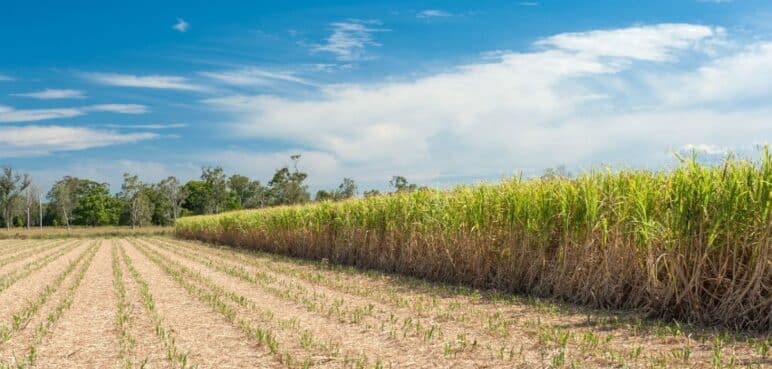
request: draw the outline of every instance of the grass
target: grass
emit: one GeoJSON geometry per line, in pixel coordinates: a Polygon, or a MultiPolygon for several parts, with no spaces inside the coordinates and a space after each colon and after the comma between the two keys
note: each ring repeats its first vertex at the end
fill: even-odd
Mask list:
{"type": "Polygon", "coordinates": [[[0,239],[50,239],[73,238],[98,238],[115,237],[138,236],[149,236],[168,235],[173,233],[173,227],[168,227],[154,226],[133,228],[126,226],[109,226],[95,227],[73,226],[68,229],[63,227],[48,227],[27,229],[19,227],[10,229],[0,228],[0,239]]]}
{"type": "Polygon", "coordinates": [[[235,212],[211,216],[188,217],[178,220],[175,231],[178,236],[282,254],[398,273],[436,281],[558,298],[575,303],[607,308],[644,310],[656,316],[703,324],[764,331],[772,328],[772,266],[772,156],[767,149],[756,162],[730,157],[721,165],[705,166],[692,159],[683,159],[681,165],[669,171],[656,172],[632,170],[590,172],[571,179],[513,179],[496,185],[462,186],[450,191],[427,190],[339,202],[235,212]]]}

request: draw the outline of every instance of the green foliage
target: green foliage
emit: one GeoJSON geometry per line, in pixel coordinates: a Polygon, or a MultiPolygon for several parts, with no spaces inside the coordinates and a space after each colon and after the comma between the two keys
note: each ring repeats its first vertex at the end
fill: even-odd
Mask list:
{"type": "Polygon", "coordinates": [[[122,205],[120,201],[110,195],[108,185],[86,180],[81,180],[79,185],[78,194],[79,199],[78,205],[73,211],[73,224],[93,226],[117,225],[119,220],[122,205]]]}
{"type": "Polygon", "coordinates": [[[295,163],[293,172],[287,167],[278,169],[271,180],[268,184],[270,193],[269,202],[270,205],[280,205],[301,204],[310,201],[310,195],[307,190],[308,186],[304,184],[307,174],[298,170],[297,165],[300,155],[293,155],[292,158],[295,163]]]}
{"type": "Polygon", "coordinates": [[[2,173],[0,176],[0,210],[2,210],[1,216],[9,229],[13,223],[13,213],[14,203],[19,199],[20,195],[31,183],[28,175],[26,174],[22,175],[16,172],[10,167],[4,167],[2,173]]]}
{"type": "Polygon", "coordinates": [[[210,202],[209,198],[211,197],[211,189],[205,181],[190,181],[185,184],[184,189],[188,194],[183,207],[194,214],[207,214],[208,206],[210,202]]]}
{"type": "Polygon", "coordinates": [[[357,192],[357,187],[353,179],[349,178],[344,178],[342,183],[339,186],[337,190],[332,191],[328,191],[322,190],[318,191],[315,197],[315,201],[339,201],[355,197],[357,192]]]}
{"type": "Polygon", "coordinates": [[[405,177],[401,176],[394,176],[390,181],[390,185],[394,188],[397,193],[407,192],[411,192],[417,190],[418,188],[416,184],[410,184],[405,177]]]}

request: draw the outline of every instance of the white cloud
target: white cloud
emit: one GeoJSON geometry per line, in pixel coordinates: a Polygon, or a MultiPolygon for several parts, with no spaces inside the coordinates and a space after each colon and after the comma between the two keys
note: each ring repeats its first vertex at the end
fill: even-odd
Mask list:
{"type": "Polygon", "coordinates": [[[182,33],[187,32],[187,31],[190,27],[189,23],[185,21],[185,20],[181,18],[177,18],[177,22],[171,27],[175,30],[182,33]]]}
{"type": "Polygon", "coordinates": [[[159,135],[152,133],[122,133],[113,131],[99,130],[81,127],[47,126],[27,126],[23,127],[0,127],[0,155],[7,156],[22,156],[45,155],[53,152],[82,150],[92,148],[131,143],[155,138],[159,135]]]}
{"type": "Polygon", "coordinates": [[[187,124],[177,123],[170,124],[135,124],[131,125],[127,124],[108,124],[104,126],[112,128],[119,128],[142,129],[156,130],[171,129],[175,129],[187,127],[187,124]]]}
{"type": "Polygon", "coordinates": [[[71,89],[46,89],[41,91],[25,93],[21,93],[11,94],[12,96],[33,98],[38,99],[81,99],[86,97],[83,91],[71,89]]]}
{"type": "Polygon", "coordinates": [[[115,73],[85,73],[84,76],[91,81],[101,84],[112,86],[158,89],[167,89],[197,91],[204,91],[208,88],[190,82],[187,78],[176,76],[152,75],[141,76],[115,73]]]}
{"type": "Polygon", "coordinates": [[[225,71],[209,72],[201,72],[200,74],[207,77],[229,85],[240,86],[264,86],[271,85],[277,82],[287,82],[300,84],[304,85],[313,86],[314,84],[298,76],[291,72],[283,71],[273,71],[255,67],[246,67],[243,68],[225,71]]]}
{"type": "Polygon", "coordinates": [[[723,103],[741,99],[748,101],[755,99],[768,98],[772,95],[771,79],[772,73],[772,42],[759,42],[744,46],[733,54],[716,58],[692,72],[661,74],[648,76],[647,80],[662,98],[665,103],[682,105],[687,104],[723,103]]]}
{"type": "Polygon", "coordinates": [[[0,123],[25,122],[69,118],[85,115],[91,112],[108,112],[126,114],[141,114],[148,111],[146,107],[142,105],[132,104],[103,104],[80,107],[65,108],[45,109],[17,109],[10,107],[0,105],[0,123]]]}
{"type": "Polygon", "coordinates": [[[442,17],[448,17],[452,15],[452,14],[442,10],[434,9],[427,9],[417,13],[416,17],[421,18],[442,17]]]}
{"type": "Polygon", "coordinates": [[[538,6],[539,4],[539,2],[529,1],[522,1],[517,3],[519,4],[517,5],[524,6],[538,6]]]}
{"type": "Polygon", "coordinates": [[[380,25],[379,21],[350,20],[343,22],[337,22],[330,24],[334,32],[326,39],[325,43],[312,46],[311,50],[315,52],[328,52],[336,55],[337,59],[343,61],[353,61],[366,58],[366,48],[369,46],[381,46],[373,38],[372,34],[378,32],[389,31],[387,29],[371,27],[380,25]]]}
{"type": "Polygon", "coordinates": [[[693,153],[692,152],[702,153],[710,155],[726,155],[730,150],[725,147],[720,147],[715,145],[705,144],[698,144],[696,145],[692,144],[688,144],[683,146],[678,151],[685,154],[693,153]]]}
{"type": "Polygon", "coordinates": [[[101,104],[99,105],[94,105],[84,108],[85,111],[92,112],[108,112],[126,114],[143,114],[149,111],[146,106],[137,104],[101,104]]]}
{"type": "Polygon", "coordinates": [[[756,142],[772,140],[771,108],[762,101],[754,106],[744,106],[741,85],[759,86],[755,96],[772,97],[772,92],[762,87],[772,85],[772,73],[757,75],[754,81],[737,78],[738,87],[731,89],[726,98],[737,102],[730,107],[662,103],[670,98],[663,90],[679,91],[687,79],[702,80],[701,67],[727,71],[729,80],[735,72],[722,66],[738,58],[737,69],[754,65],[749,74],[764,72],[763,56],[753,62],[751,56],[722,48],[722,56],[706,53],[700,44],[726,37],[721,30],[705,26],[667,24],[558,35],[538,41],[539,49],[529,52],[500,52],[474,64],[465,65],[437,74],[406,81],[322,86],[313,98],[290,98],[268,95],[234,95],[205,100],[208,104],[232,115],[231,131],[238,137],[273,138],[305,150],[329,156],[341,170],[336,174],[370,178],[401,174],[431,182],[461,176],[468,178],[494,178],[521,170],[531,173],[560,164],[578,167],[600,162],[645,165],[666,162],[675,151],[691,143],[708,142],[721,148],[744,149],[756,142]],[[646,82],[653,64],[674,76],[659,86],[646,82]]]}
{"type": "Polygon", "coordinates": [[[0,74],[0,81],[12,81],[15,79],[9,76],[0,74]]]}
{"type": "Polygon", "coordinates": [[[46,109],[35,109],[17,110],[11,107],[4,106],[0,105],[0,123],[15,122],[26,122],[43,120],[54,119],[69,118],[79,116],[85,114],[82,109],[74,108],[46,109]]]}
{"type": "Polygon", "coordinates": [[[671,60],[675,57],[675,53],[695,48],[699,45],[700,41],[723,34],[723,29],[699,25],[685,24],[661,24],[652,26],[643,26],[620,29],[558,34],[539,41],[535,44],[587,54],[593,56],[602,56],[626,58],[659,62],[671,60]]]}

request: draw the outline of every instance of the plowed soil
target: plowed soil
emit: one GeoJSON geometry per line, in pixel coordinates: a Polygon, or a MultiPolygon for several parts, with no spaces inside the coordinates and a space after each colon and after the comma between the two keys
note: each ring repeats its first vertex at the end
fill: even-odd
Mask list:
{"type": "Polygon", "coordinates": [[[431,283],[408,278],[295,259],[163,237],[64,240],[2,240],[0,248],[0,368],[599,368],[718,368],[727,367],[772,368],[771,332],[738,332],[646,318],[645,312],[613,312],[576,307],[560,302],[431,283]]]}

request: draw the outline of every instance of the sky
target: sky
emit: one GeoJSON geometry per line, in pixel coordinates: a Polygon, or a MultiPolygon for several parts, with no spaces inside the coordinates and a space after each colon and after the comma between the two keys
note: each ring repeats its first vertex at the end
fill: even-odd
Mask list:
{"type": "Polygon", "coordinates": [[[239,173],[266,182],[278,167],[290,164],[290,155],[301,154],[299,167],[308,173],[311,190],[335,187],[344,176],[356,179],[361,190],[386,187],[391,176],[404,175],[412,182],[439,187],[541,173],[545,168],[563,165],[575,173],[607,166],[658,169],[673,165],[675,153],[699,152],[705,157],[723,157],[730,152],[751,156],[772,139],[772,3],[766,0],[572,1],[226,1],[214,3],[203,1],[6,1],[0,12],[0,163],[28,173],[44,187],[67,174],[108,183],[117,192],[124,172],[136,173],[150,183],[174,174],[183,180],[198,178],[203,166],[222,165],[227,173],[239,173]]]}

